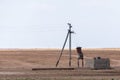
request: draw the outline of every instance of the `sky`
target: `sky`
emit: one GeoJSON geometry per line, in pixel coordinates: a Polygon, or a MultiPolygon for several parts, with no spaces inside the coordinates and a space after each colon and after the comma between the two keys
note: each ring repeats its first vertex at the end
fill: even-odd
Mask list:
{"type": "MultiPolygon", "coordinates": [[[[62,48],[69,26],[68,27],[67,23],[71,23],[72,25],[72,31],[76,32],[72,35],[72,48],[79,46],[86,48],[119,48],[120,46],[120,35],[119,37],[120,31],[120,8],[120,4],[119,6],[120,0],[0,0],[0,48],[62,48]]],[[[68,48],[68,42],[65,47],[68,48]]]]}

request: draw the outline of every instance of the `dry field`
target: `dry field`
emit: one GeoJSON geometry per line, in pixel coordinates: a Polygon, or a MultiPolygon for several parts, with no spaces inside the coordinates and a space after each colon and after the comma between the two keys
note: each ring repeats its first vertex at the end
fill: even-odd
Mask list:
{"type": "MultiPolygon", "coordinates": [[[[72,50],[72,67],[76,68],[75,70],[43,70],[33,71],[32,68],[55,68],[55,65],[60,53],[60,49],[0,49],[0,80],[120,80],[120,49],[112,49],[114,48],[109,49],[105,48],[101,49],[85,49],[85,48],[82,50],[83,52],[86,60],[88,58],[101,57],[106,58],[110,58],[111,63],[111,67],[114,69],[108,70],[100,70],[82,69],[83,68],[77,69],[77,55],[77,54],[75,50],[72,50]]],[[[68,50],[65,50],[61,58],[60,62],[58,66],[60,68],[64,68],[68,67],[69,57],[68,50]]]]}

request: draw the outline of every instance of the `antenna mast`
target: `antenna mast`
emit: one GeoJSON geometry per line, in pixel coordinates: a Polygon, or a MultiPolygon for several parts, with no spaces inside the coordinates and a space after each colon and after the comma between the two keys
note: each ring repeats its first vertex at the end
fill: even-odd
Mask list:
{"type": "Polygon", "coordinates": [[[56,64],[56,68],[58,65],[60,60],[65,47],[68,37],[69,37],[69,67],[71,67],[71,58],[72,60],[71,56],[72,52],[71,51],[71,34],[75,32],[71,31],[72,26],[69,22],[68,24],[69,27],[68,32],[66,38],[61,51],[60,55],[56,64]]]}

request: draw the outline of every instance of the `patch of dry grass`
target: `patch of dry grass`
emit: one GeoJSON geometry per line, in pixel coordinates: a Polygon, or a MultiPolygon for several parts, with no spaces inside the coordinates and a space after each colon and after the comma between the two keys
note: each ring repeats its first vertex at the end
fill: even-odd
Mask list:
{"type": "MultiPolygon", "coordinates": [[[[34,72],[30,70],[33,68],[46,68],[55,67],[56,62],[60,54],[60,49],[23,49],[25,50],[21,49],[6,49],[2,50],[4,49],[0,50],[0,71],[13,71],[29,73],[30,74],[20,75],[19,74],[13,75],[1,75],[0,73],[0,80],[110,80],[114,79],[115,80],[119,80],[120,78],[118,75],[119,74],[120,70],[119,69],[111,74],[110,73],[112,72],[103,73],[105,72],[91,70],[86,72],[85,70],[81,71],[40,71],[34,72]],[[110,76],[105,77],[104,74],[110,76]],[[116,77],[115,74],[116,74],[117,74],[116,77]],[[114,74],[114,77],[113,75],[114,74]],[[86,76],[87,75],[89,76],[86,76]],[[100,75],[102,76],[99,76],[100,75]]],[[[120,49],[86,49],[82,48],[84,49],[82,50],[84,54],[85,58],[92,58],[97,57],[110,58],[111,62],[111,66],[114,67],[120,67],[120,49]]],[[[69,54],[68,50],[65,50],[62,56],[58,67],[70,67],[68,66],[69,58],[69,54]]],[[[72,67],[77,67],[77,54],[75,50],[72,50],[72,67]]]]}

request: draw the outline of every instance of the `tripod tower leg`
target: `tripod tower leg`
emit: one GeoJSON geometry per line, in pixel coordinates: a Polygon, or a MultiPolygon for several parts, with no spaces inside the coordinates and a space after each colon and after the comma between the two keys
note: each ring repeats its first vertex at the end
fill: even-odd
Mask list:
{"type": "Polygon", "coordinates": [[[71,32],[69,30],[70,35],[69,33],[69,65],[71,68],[71,32]]]}
{"type": "Polygon", "coordinates": [[[60,60],[64,49],[69,35],[69,31],[68,31],[64,44],[62,49],[58,60],[56,64],[56,68],[58,65],[60,60]]]}
{"type": "Polygon", "coordinates": [[[69,36],[69,67],[71,67],[71,33],[75,33],[71,31],[72,26],[70,25],[72,24],[68,23],[69,27],[69,28],[65,41],[61,51],[60,55],[56,64],[56,68],[58,65],[60,60],[64,49],[68,38],[69,36]]]}
{"type": "Polygon", "coordinates": [[[72,33],[71,29],[72,27],[70,23],[68,23],[69,27],[69,67],[71,67],[71,33],[72,33]]]}

